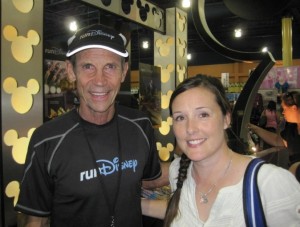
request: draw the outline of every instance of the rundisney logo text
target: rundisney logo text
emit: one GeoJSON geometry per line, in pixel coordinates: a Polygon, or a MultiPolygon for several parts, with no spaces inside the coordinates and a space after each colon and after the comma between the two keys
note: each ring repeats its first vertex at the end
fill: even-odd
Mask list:
{"type": "MultiPolygon", "coordinates": [[[[119,171],[119,159],[120,158],[116,157],[111,161],[102,159],[97,161],[97,163],[99,167],[98,169],[100,174],[104,176],[106,176],[114,173],[115,172],[119,171]]],[[[80,173],[80,181],[89,180],[94,178],[97,177],[97,173],[96,169],[89,169],[91,170],[87,170],[80,173]]],[[[138,164],[137,160],[124,160],[121,165],[121,169],[122,171],[126,169],[132,169],[133,172],[135,172],[138,164]]]]}
{"type": "Polygon", "coordinates": [[[60,55],[65,55],[65,52],[60,48],[53,47],[52,49],[50,48],[46,48],[45,50],[45,54],[49,54],[60,55]]]}
{"type": "Polygon", "coordinates": [[[80,39],[87,38],[85,37],[98,36],[96,35],[102,36],[106,36],[110,38],[110,39],[114,39],[115,38],[114,36],[104,32],[101,31],[103,30],[89,30],[88,32],[80,36],[80,39]]]}

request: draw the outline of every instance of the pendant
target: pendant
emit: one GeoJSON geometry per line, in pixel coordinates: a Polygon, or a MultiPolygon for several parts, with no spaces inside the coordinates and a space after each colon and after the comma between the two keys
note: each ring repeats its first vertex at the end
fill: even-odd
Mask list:
{"type": "Polygon", "coordinates": [[[200,202],[200,203],[204,203],[204,204],[208,203],[208,199],[206,194],[201,194],[200,197],[201,195],[200,202]]]}
{"type": "Polygon", "coordinates": [[[111,216],[111,222],[110,227],[115,227],[115,222],[114,224],[115,221],[114,216],[111,216]]]}

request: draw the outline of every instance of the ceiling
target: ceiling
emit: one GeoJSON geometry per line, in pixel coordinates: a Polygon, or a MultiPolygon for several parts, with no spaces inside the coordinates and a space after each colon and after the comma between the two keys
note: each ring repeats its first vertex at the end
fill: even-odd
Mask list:
{"type": "MultiPolygon", "coordinates": [[[[232,49],[247,52],[260,51],[263,46],[267,46],[269,50],[273,55],[276,60],[282,59],[282,50],[281,21],[284,16],[292,17],[293,58],[300,58],[300,0],[262,0],[258,1],[240,0],[205,0],[205,12],[207,23],[212,33],[219,42],[232,49]],[[233,30],[238,27],[242,28],[244,32],[244,36],[239,39],[233,38],[233,30]]],[[[45,16],[44,35],[45,41],[49,41],[66,42],[67,38],[71,35],[67,30],[66,22],[71,18],[75,18],[81,23],[80,26],[96,23],[101,23],[119,28],[127,31],[131,31],[131,53],[132,69],[138,68],[138,62],[153,64],[153,52],[151,49],[146,51],[141,49],[139,43],[145,37],[150,38],[150,44],[153,38],[153,31],[119,18],[106,12],[101,11],[93,7],[80,3],[80,1],[54,0],[45,0],[45,16]]],[[[184,9],[188,15],[188,52],[192,54],[193,59],[188,62],[189,66],[195,65],[216,64],[231,62],[233,61],[215,52],[203,42],[195,28],[192,17],[191,11],[184,9]]],[[[180,3],[181,0],[148,0],[161,8],[177,7],[181,8],[180,3]]]]}

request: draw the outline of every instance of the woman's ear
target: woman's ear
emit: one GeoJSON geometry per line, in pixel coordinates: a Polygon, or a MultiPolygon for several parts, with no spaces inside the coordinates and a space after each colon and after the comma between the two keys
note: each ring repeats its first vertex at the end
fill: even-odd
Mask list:
{"type": "Polygon", "coordinates": [[[299,108],[298,109],[297,105],[294,105],[292,106],[293,110],[297,111],[299,108]]]}
{"type": "Polygon", "coordinates": [[[66,60],[66,69],[67,73],[68,81],[71,83],[76,81],[76,76],[74,72],[73,64],[68,60],[66,60]]]}
{"type": "Polygon", "coordinates": [[[231,121],[231,114],[229,113],[227,113],[224,118],[224,130],[230,127],[231,121]]]}

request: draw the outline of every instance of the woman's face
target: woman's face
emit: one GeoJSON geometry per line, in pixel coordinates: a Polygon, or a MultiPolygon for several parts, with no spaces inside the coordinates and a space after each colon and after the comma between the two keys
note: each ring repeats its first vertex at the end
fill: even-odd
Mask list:
{"type": "Polygon", "coordinates": [[[288,106],[283,102],[285,101],[282,101],[281,105],[283,110],[282,114],[283,114],[286,121],[292,123],[299,123],[298,120],[299,113],[298,109],[296,105],[288,106]]]}
{"type": "Polygon", "coordinates": [[[222,113],[220,106],[217,104],[215,96],[212,92],[205,88],[201,87],[196,87],[179,94],[174,100],[172,104],[173,120],[173,128],[175,136],[179,146],[186,155],[193,161],[199,161],[207,158],[215,154],[219,151],[223,151],[226,146],[225,133],[224,129],[228,128],[230,121],[230,116],[228,113],[225,117],[222,113]]]}

